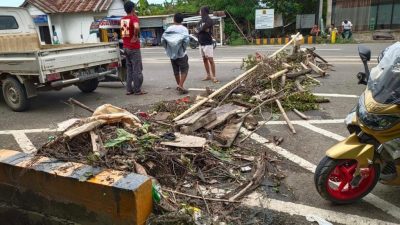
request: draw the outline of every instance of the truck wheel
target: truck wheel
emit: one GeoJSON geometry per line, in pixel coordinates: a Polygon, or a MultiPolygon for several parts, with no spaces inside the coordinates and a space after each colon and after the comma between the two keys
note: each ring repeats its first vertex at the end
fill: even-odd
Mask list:
{"type": "Polygon", "coordinates": [[[328,157],[324,157],[319,164],[314,177],[314,181],[318,192],[325,199],[337,204],[348,204],[359,200],[369,193],[375,186],[379,179],[380,173],[379,164],[373,164],[366,168],[362,168],[358,179],[355,175],[357,166],[357,160],[349,160],[333,159],[328,157]],[[352,184],[356,180],[356,184],[352,184]]]}
{"type": "Polygon", "coordinates": [[[9,77],[2,81],[2,88],[3,94],[5,101],[10,108],[14,111],[19,112],[27,110],[29,107],[29,102],[24,85],[22,84],[16,79],[12,77],[9,77]]]}
{"type": "Polygon", "coordinates": [[[77,86],[82,92],[86,93],[90,93],[97,89],[99,82],[97,78],[89,80],[88,80],[77,84],[77,86]]]}

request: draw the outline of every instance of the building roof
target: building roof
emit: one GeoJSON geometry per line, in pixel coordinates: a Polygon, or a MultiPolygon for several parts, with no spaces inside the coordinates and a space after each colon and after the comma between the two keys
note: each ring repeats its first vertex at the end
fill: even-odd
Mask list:
{"type": "Polygon", "coordinates": [[[30,4],[36,7],[46,13],[66,13],[89,12],[100,12],[108,10],[114,0],[25,0],[25,2],[20,6],[25,7],[30,4]]]}

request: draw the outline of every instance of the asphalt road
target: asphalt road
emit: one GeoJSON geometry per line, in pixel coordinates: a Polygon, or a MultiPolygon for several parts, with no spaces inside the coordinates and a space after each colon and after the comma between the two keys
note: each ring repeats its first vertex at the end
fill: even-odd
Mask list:
{"type": "MultiPolygon", "coordinates": [[[[313,170],[328,148],[347,135],[346,129],[342,121],[357,101],[357,97],[366,87],[358,85],[354,74],[364,69],[357,54],[357,45],[317,45],[317,52],[335,66],[328,77],[320,80],[322,84],[313,91],[323,95],[332,94],[337,97],[329,97],[331,103],[321,105],[321,109],[317,111],[306,112],[314,120],[309,123],[300,122],[294,126],[298,133],[293,136],[284,124],[268,124],[257,132],[258,136],[253,136],[251,142],[265,143],[265,140],[277,136],[286,137],[279,149],[273,149],[270,154],[281,158],[285,165],[281,170],[288,176],[279,187],[280,194],[276,194],[276,190],[266,185],[265,190],[270,200],[266,200],[267,205],[255,205],[262,208],[266,207],[287,217],[291,214],[295,214],[295,224],[311,224],[305,220],[306,214],[316,215],[329,220],[335,224],[387,224],[383,221],[395,223],[400,221],[400,187],[391,187],[378,184],[372,195],[365,200],[355,204],[343,206],[333,205],[321,198],[315,190],[313,182],[313,170]],[[287,206],[286,203],[295,203],[287,206]]],[[[4,100],[0,98],[0,148],[21,149],[20,144],[13,138],[11,130],[38,129],[42,128],[55,127],[57,123],[76,116],[88,116],[82,109],[73,109],[64,103],[68,98],[72,97],[94,108],[104,103],[108,103],[120,106],[145,106],[158,101],[175,99],[181,97],[174,89],[175,83],[169,61],[161,48],[147,48],[142,50],[144,65],[144,75],[145,79],[143,89],[150,93],[144,96],[126,96],[124,88],[120,83],[103,83],[93,94],[83,94],[75,87],[66,88],[60,91],[46,92],[42,93],[32,101],[31,111],[20,113],[13,112],[6,107],[4,100]]],[[[205,74],[198,50],[189,50],[190,70],[186,87],[201,89],[207,87],[216,88],[233,79],[241,73],[240,66],[242,58],[257,51],[263,53],[274,52],[279,46],[244,46],[240,47],[216,47],[215,58],[217,62],[217,76],[221,83],[216,85],[209,82],[202,82],[201,79],[205,74]]],[[[37,147],[47,140],[48,133],[37,132],[26,134],[33,144],[37,147]]],[[[372,59],[371,66],[376,65],[376,60],[378,53],[390,44],[367,44],[372,50],[372,59]]],[[[300,120],[294,115],[289,113],[289,117],[295,121],[300,120]]],[[[196,90],[191,94],[198,94],[196,90]]]]}

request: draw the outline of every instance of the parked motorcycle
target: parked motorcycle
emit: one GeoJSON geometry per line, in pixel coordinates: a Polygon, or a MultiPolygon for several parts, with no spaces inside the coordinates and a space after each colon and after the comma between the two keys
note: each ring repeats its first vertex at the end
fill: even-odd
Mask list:
{"type": "Polygon", "coordinates": [[[386,49],[384,53],[379,58],[379,64],[370,71],[367,64],[371,57],[371,51],[363,46],[359,46],[359,54],[364,65],[366,71],[357,75],[360,84],[366,84],[367,88],[358,100],[358,104],[350,113],[344,121],[350,134],[346,139],[332,147],[326,152],[326,156],[322,159],[317,167],[314,179],[317,190],[322,197],[334,203],[345,204],[357,201],[372,191],[379,180],[382,184],[400,186],[400,41],[386,49]]]}
{"type": "MultiPolygon", "coordinates": [[[[192,34],[190,35],[189,36],[190,39],[189,44],[190,48],[195,49],[198,47],[199,47],[199,45],[198,38],[192,34]]],[[[217,43],[215,39],[213,37],[213,48],[215,49],[217,45],[217,43]]]]}

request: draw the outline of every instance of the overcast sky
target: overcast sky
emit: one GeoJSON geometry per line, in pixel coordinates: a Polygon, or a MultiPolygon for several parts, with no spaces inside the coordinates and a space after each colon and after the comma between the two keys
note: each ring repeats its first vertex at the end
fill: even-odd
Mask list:
{"type": "MultiPolygon", "coordinates": [[[[0,6],[19,6],[25,1],[23,0],[1,0],[0,2],[0,6]]],[[[148,0],[149,3],[162,3],[165,1],[163,0],[148,0]]],[[[136,2],[136,1],[137,0],[133,1],[136,2]]]]}

